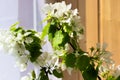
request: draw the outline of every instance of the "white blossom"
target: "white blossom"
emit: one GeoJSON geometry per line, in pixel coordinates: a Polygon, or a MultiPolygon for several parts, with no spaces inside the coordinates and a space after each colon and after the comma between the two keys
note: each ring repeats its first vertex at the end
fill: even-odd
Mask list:
{"type": "Polygon", "coordinates": [[[57,3],[53,4],[49,3],[51,4],[46,4],[43,10],[43,12],[47,13],[45,14],[50,14],[50,15],[58,18],[63,16],[64,14],[68,14],[67,13],[71,8],[71,4],[68,5],[67,6],[63,0],[61,3],[57,3]]]}
{"type": "Polygon", "coordinates": [[[25,40],[26,43],[32,43],[33,41],[34,40],[30,37],[27,37],[25,40]]]}
{"type": "Polygon", "coordinates": [[[100,58],[102,61],[107,63],[108,64],[113,64],[114,63],[113,59],[111,59],[112,54],[110,52],[106,51],[104,52],[103,53],[100,57],[100,58]]]}
{"type": "Polygon", "coordinates": [[[45,52],[43,52],[38,58],[36,61],[36,63],[40,66],[44,67],[49,66],[53,67],[58,64],[58,57],[53,56],[53,54],[45,52]]]}
{"type": "Polygon", "coordinates": [[[21,41],[23,39],[24,35],[20,33],[18,33],[16,38],[14,39],[17,41],[21,41]]]}
{"type": "Polygon", "coordinates": [[[120,65],[118,65],[115,70],[113,74],[114,77],[116,78],[120,76],[120,65]]]}
{"type": "Polygon", "coordinates": [[[102,48],[102,50],[105,50],[106,49],[108,45],[105,43],[103,43],[102,48]]]}
{"type": "Polygon", "coordinates": [[[63,72],[64,71],[68,68],[67,67],[65,63],[61,63],[60,66],[63,72]]]}
{"type": "Polygon", "coordinates": [[[42,10],[45,14],[51,13],[51,12],[53,9],[53,7],[51,3],[50,4],[46,4],[42,10]]]}
{"type": "Polygon", "coordinates": [[[72,9],[72,16],[76,16],[78,13],[78,9],[74,9],[73,11],[72,9]]]}
{"type": "Polygon", "coordinates": [[[109,72],[107,71],[111,71],[110,70],[109,66],[101,65],[99,68],[99,74],[103,76],[105,74],[109,72]]]}
{"type": "Polygon", "coordinates": [[[23,34],[23,36],[27,36],[31,34],[31,32],[25,32],[27,33],[23,34]]]}
{"type": "Polygon", "coordinates": [[[22,76],[21,80],[34,80],[31,78],[32,77],[28,75],[23,77],[22,76]]]}
{"type": "Polygon", "coordinates": [[[23,56],[16,57],[16,66],[19,67],[21,72],[25,71],[26,70],[29,58],[27,55],[21,55],[23,56]]]}
{"type": "Polygon", "coordinates": [[[11,44],[13,43],[14,37],[9,31],[5,30],[0,30],[0,45],[3,50],[4,48],[5,53],[8,53],[10,48],[11,48],[11,44]]]}
{"type": "Polygon", "coordinates": [[[53,10],[52,14],[53,16],[58,18],[61,17],[68,12],[71,8],[71,4],[68,5],[67,6],[63,0],[61,3],[57,3],[53,4],[53,10]]]}

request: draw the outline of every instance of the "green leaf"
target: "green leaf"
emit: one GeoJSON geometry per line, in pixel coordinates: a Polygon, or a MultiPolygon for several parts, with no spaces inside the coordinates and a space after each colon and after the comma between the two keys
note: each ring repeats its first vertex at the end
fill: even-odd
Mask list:
{"type": "Polygon", "coordinates": [[[56,31],[58,31],[55,24],[53,23],[51,23],[48,31],[48,37],[50,41],[52,41],[55,35],[56,31]]]}
{"type": "Polygon", "coordinates": [[[31,62],[33,62],[38,58],[41,53],[42,55],[42,52],[40,52],[41,47],[40,42],[41,42],[40,38],[37,37],[33,35],[28,36],[31,37],[33,40],[33,42],[29,43],[23,42],[25,43],[25,47],[30,53],[30,58],[31,62]]]}
{"type": "Polygon", "coordinates": [[[67,67],[72,67],[73,68],[74,67],[76,62],[76,58],[75,54],[71,53],[69,55],[68,53],[65,59],[65,63],[67,67]]]}
{"type": "Polygon", "coordinates": [[[77,63],[76,64],[79,70],[80,68],[80,71],[85,71],[90,64],[90,60],[88,56],[84,55],[82,55],[77,58],[77,63]]]}
{"type": "MultiPolygon", "coordinates": [[[[31,32],[30,35],[35,35],[37,32],[34,30],[28,30],[25,32],[31,32]]],[[[28,36],[29,36],[29,35],[28,34],[28,36]]]]}
{"type": "Polygon", "coordinates": [[[85,80],[97,80],[98,70],[96,70],[95,71],[94,66],[90,65],[89,66],[85,71],[84,70],[82,74],[84,79],[85,80]]]}
{"type": "Polygon", "coordinates": [[[82,29],[84,28],[80,29],[79,33],[82,34],[84,34],[84,29],[82,29]]]}
{"type": "Polygon", "coordinates": [[[108,76],[106,80],[116,80],[120,80],[119,76],[117,79],[114,78],[116,77],[113,76],[108,76]]]}
{"type": "Polygon", "coordinates": [[[118,76],[116,80],[120,80],[120,76],[118,76]]]}
{"type": "Polygon", "coordinates": [[[39,80],[49,80],[48,76],[44,75],[42,75],[39,80]]]}
{"type": "Polygon", "coordinates": [[[25,33],[25,29],[24,31],[22,27],[15,28],[17,27],[13,27],[11,30],[11,33],[12,31],[15,35],[16,37],[18,33],[24,34],[25,33]]]}
{"type": "Polygon", "coordinates": [[[72,25],[71,27],[68,23],[64,23],[63,26],[63,30],[68,33],[68,34],[72,32],[72,25]]]}
{"type": "Polygon", "coordinates": [[[93,47],[90,48],[91,53],[96,49],[93,47]]]}
{"type": "Polygon", "coordinates": [[[42,70],[41,68],[40,74],[37,80],[49,80],[48,75],[45,71],[47,70],[44,68],[42,70]]]}
{"type": "Polygon", "coordinates": [[[59,46],[59,44],[61,44],[63,40],[64,36],[62,33],[62,31],[58,31],[55,33],[55,37],[53,39],[53,46],[54,48],[58,48],[59,46]]]}
{"type": "Polygon", "coordinates": [[[70,41],[71,44],[70,44],[75,51],[78,47],[77,45],[78,45],[75,39],[73,38],[71,38],[70,41]]]}
{"type": "Polygon", "coordinates": [[[62,71],[58,70],[59,69],[54,69],[53,71],[53,75],[57,77],[58,78],[62,78],[63,76],[63,75],[62,71]]]}
{"type": "Polygon", "coordinates": [[[17,22],[10,27],[10,31],[15,31],[16,30],[16,26],[20,23],[18,22],[17,22]]]}
{"type": "Polygon", "coordinates": [[[17,34],[19,33],[23,33],[22,34],[26,31],[21,27],[17,27],[17,25],[20,23],[17,22],[10,27],[10,31],[17,34]]]}
{"type": "Polygon", "coordinates": [[[50,27],[50,23],[46,23],[48,24],[43,28],[41,36],[41,39],[45,39],[44,38],[48,33],[48,31],[50,27]]]}
{"type": "Polygon", "coordinates": [[[64,39],[63,37],[62,42],[63,43],[59,44],[59,46],[64,47],[65,47],[65,44],[68,43],[69,43],[70,39],[69,35],[67,35],[69,34],[65,32],[63,33],[64,39]]]}
{"type": "Polygon", "coordinates": [[[32,78],[35,79],[36,77],[35,71],[33,69],[32,74],[32,78]]]}

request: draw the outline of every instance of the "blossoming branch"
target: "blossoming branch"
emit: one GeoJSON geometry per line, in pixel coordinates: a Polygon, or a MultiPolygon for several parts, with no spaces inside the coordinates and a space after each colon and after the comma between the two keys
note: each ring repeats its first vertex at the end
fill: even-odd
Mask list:
{"type": "MultiPolygon", "coordinates": [[[[64,1],[62,2],[54,3],[53,5],[52,3],[44,5],[43,11],[46,15],[46,17],[43,21],[43,22],[47,22],[43,29],[41,33],[37,32],[33,30],[25,30],[21,27],[15,27],[18,25],[14,24],[10,29],[11,30],[0,30],[0,45],[3,50],[7,53],[14,56],[16,60],[16,64],[19,68],[20,66],[20,71],[24,71],[26,70],[29,63],[33,64],[35,68],[39,69],[39,73],[37,72],[33,69],[30,73],[26,74],[26,76],[22,77],[21,80],[51,80],[49,76],[52,75],[58,78],[64,78],[63,71],[67,70],[70,75],[72,70],[76,69],[80,71],[84,79],[85,80],[103,80],[101,79],[110,80],[119,80],[120,78],[120,68],[119,66],[115,67],[114,61],[111,59],[111,55],[112,56],[110,52],[106,50],[106,46],[104,44],[102,47],[98,43],[96,47],[92,47],[90,48],[90,52],[83,51],[80,46],[79,44],[80,40],[84,38],[84,27],[81,25],[79,13],[77,9],[72,10],[71,8],[72,4],[67,5],[64,1]],[[43,47],[43,46],[47,44],[47,42],[49,42],[52,49],[52,51],[45,51],[43,47]]],[[[86,44],[81,44],[84,45],[86,44]]]]}

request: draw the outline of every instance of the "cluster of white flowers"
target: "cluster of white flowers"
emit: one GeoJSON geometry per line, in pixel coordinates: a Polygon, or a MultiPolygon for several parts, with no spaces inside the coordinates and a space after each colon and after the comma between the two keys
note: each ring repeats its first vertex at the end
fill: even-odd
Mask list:
{"type": "Polygon", "coordinates": [[[120,76],[120,65],[115,66],[115,64],[111,64],[113,65],[101,65],[99,69],[99,74],[105,77],[108,77],[109,75],[115,77],[116,78],[120,76]]]}
{"type": "Polygon", "coordinates": [[[70,5],[66,5],[64,1],[60,3],[51,4],[50,2],[50,4],[46,4],[44,8],[43,7],[43,12],[45,12],[45,13],[50,15],[51,16],[59,18],[63,16],[65,15],[63,14],[68,14],[68,12],[71,8],[71,3],[70,5]]]}
{"type": "Polygon", "coordinates": [[[12,40],[14,40],[14,37],[9,31],[5,30],[0,30],[0,39],[1,37],[0,41],[0,45],[2,49],[6,49],[3,51],[7,51],[5,52],[8,53],[10,48],[11,48],[11,46],[15,45],[10,43],[13,43],[11,42],[16,43],[12,40]],[[7,45],[9,46],[6,46],[7,45]]]}
{"type": "Polygon", "coordinates": [[[112,53],[106,50],[107,46],[106,42],[105,44],[104,42],[102,46],[98,43],[96,46],[98,50],[99,50],[101,51],[97,53],[99,54],[94,53],[93,57],[94,56],[98,56],[101,62],[105,63],[106,65],[110,65],[114,64],[114,62],[112,58],[112,53]]]}
{"type": "Polygon", "coordinates": [[[0,41],[0,45],[1,47],[5,52],[6,53],[14,56],[16,60],[16,66],[20,67],[21,72],[22,71],[26,70],[27,64],[29,57],[29,52],[25,49],[25,45],[23,44],[22,40],[24,36],[25,35],[20,34],[19,33],[17,37],[13,35],[10,31],[5,30],[1,30],[0,33],[0,39],[1,37],[0,41]]]}
{"type": "Polygon", "coordinates": [[[50,68],[57,66],[59,62],[59,60],[58,56],[55,56],[55,54],[46,52],[43,52],[37,59],[35,63],[37,65],[43,67],[52,67],[50,68]]]}
{"type": "Polygon", "coordinates": [[[111,52],[107,51],[106,52],[107,45],[105,42],[101,47],[100,44],[97,44],[97,49],[101,49],[103,51],[98,54],[101,62],[103,62],[101,64],[103,65],[100,65],[99,70],[99,74],[103,76],[104,77],[108,77],[109,75],[115,77],[116,78],[120,76],[120,65],[116,66],[115,67],[115,62],[112,58],[112,56],[111,52]]]}
{"type": "Polygon", "coordinates": [[[116,68],[115,66],[115,70],[113,67],[114,72],[113,70],[113,76],[116,78],[120,76],[120,66],[119,64],[116,68]]]}
{"type": "MultiPolygon", "coordinates": [[[[60,23],[61,25],[65,23],[69,24],[68,25],[68,28],[69,26],[72,30],[69,35],[72,37],[73,37],[73,33],[74,31],[78,33],[76,34],[78,38],[79,36],[79,39],[83,39],[83,32],[84,28],[83,27],[80,23],[81,23],[80,20],[80,16],[78,14],[78,10],[76,9],[72,10],[71,8],[71,4],[67,5],[66,4],[63,0],[60,4],[59,2],[54,4],[50,3],[51,4],[46,4],[44,8],[43,7],[43,12],[48,15],[48,18],[51,18],[52,17],[60,19],[60,23]]],[[[66,31],[67,31],[66,28],[62,28],[66,31]]]]}
{"type": "MultiPolygon", "coordinates": [[[[28,32],[24,34],[18,33],[18,34],[16,37],[12,32],[5,30],[1,30],[0,33],[0,48],[2,48],[1,51],[3,48],[3,51],[6,51],[4,52],[14,56],[16,60],[16,66],[19,67],[20,67],[20,71],[25,71],[27,67],[29,61],[30,55],[29,51],[28,50],[27,51],[25,47],[24,40],[26,43],[30,43],[34,41],[33,40],[31,37],[28,37],[24,38],[24,37],[29,35],[31,33],[29,32],[28,32]]],[[[35,62],[35,64],[36,64],[41,67],[51,66],[52,67],[56,67],[54,66],[58,65],[59,60],[57,55],[56,55],[52,53],[51,54],[47,52],[42,51],[42,53],[37,59],[35,62]]],[[[36,36],[39,36],[39,34],[36,34],[36,36]]]]}

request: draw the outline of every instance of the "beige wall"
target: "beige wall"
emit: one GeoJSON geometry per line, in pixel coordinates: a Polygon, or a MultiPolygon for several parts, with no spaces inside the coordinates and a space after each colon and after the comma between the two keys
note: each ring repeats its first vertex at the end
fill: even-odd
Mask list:
{"type": "Polygon", "coordinates": [[[119,5],[120,1],[120,0],[101,0],[100,3],[100,7],[101,5],[100,10],[100,15],[101,13],[100,18],[100,24],[101,24],[100,26],[101,30],[100,28],[101,33],[100,33],[101,35],[100,36],[101,42],[104,42],[108,44],[108,50],[109,50],[111,51],[113,55],[113,59],[115,60],[117,64],[120,64],[120,50],[119,52],[120,48],[120,3],[119,5]]]}
{"type": "Polygon", "coordinates": [[[58,0],[45,0],[46,3],[53,3],[57,1],[58,0]]]}

